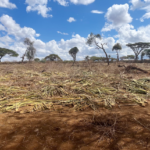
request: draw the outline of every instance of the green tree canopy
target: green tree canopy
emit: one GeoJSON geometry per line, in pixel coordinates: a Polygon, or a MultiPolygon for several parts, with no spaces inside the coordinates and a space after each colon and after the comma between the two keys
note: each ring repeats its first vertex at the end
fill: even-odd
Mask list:
{"type": "Polygon", "coordinates": [[[35,58],[34,61],[36,62],[40,62],[40,59],[39,58],[35,58]]]}
{"type": "Polygon", "coordinates": [[[115,50],[117,54],[117,58],[119,62],[119,51],[122,50],[121,44],[120,43],[117,43],[113,46],[112,51],[114,51],[115,50]]]}
{"type": "Polygon", "coordinates": [[[133,55],[127,55],[127,59],[134,59],[136,57],[133,55]]]}
{"type": "Polygon", "coordinates": [[[109,66],[109,60],[108,56],[104,47],[104,45],[108,45],[105,43],[99,43],[98,40],[101,40],[101,35],[99,34],[95,34],[95,35],[92,33],[91,33],[87,40],[86,44],[90,46],[93,44],[96,45],[96,49],[102,49],[106,56],[107,62],[109,66]]]}
{"type": "Polygon", "coordinates": [[[103,60],[99,57],[95,56],[91,56],[90,59],[91,60],[95,62],[95,61],[99,61],[103,60]]]}
{"type": "MultiPolygon", "coordinates": [[[[90,59],[91,60],[95,62],[96,61],[103,61],[107,60],[106,57],[103,57],[91,56],[90,59]]],[[[109,59],[110,59],[110,58],[109,57],[109,59]]]]}
{"type": "Polygon", "coordinates": [[[46,55],[45,60],[50,61],[62,61],[62,59],[56,54],[51,54],[47,56],[46,55]]]}
{"type": "Polygon", "coordinates": [[[74,60],[73,64],[73,66],[76,60],[76,56],[79,51],[80,50],[76,47],[75,47],[69,50],[69,54],[73,57],[73,62],[74,60]]]}
{"type": "Polygon", "coordinates": [[[4,57],[6,55],[8,55],[12,57],[17,57],[18,55],[18,53],[12,50],[11,50],[4,48],[0,48],[0,63],[3,56],[4,57]]]}
{"type": "Polygon", "coordinates": [[[138,60],[138,57],[141,52],[145,49],[150,47],[150,43],[140,42],[132,44],[130,43],[126,45],[126,46],[130,47],[133,51],[135,55],[135,60],[138,60]]]}

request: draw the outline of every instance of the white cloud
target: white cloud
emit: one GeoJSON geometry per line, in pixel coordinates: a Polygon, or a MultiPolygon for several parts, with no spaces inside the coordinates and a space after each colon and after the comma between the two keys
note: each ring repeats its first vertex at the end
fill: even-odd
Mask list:
{"type": "Polygon", "coordinates": [[[132,0],[129,2],[133,4],[131,5],[130,9],[133,10],[143,7],[141,6],[145,6],[144,5],[143,1],[139,0],[132,0]]]}
{"type": "Polygon", "coordinates": [[[57,1],[60,5],[64,6],[68,6],[69,4],[67,3],[70,3],[65,0],[53,0],[54,2],[57,1]]]}
{"type": "Polygon", "coordinates": [[[128,43],[143,42],[149,42],[150,36],[150,25],[146,26],[139,27],[138,29],[135,29],[134,26],[128,24],[126,25],[125,25],[120,28],[118,29],[120,30],[116,30],[118,33],[118,40],[115,42],[118,42],[122,44],[123,48],[122,52],[121,50],[121,55],[125,55],[134,54],[132,50],[130,48],[126,47],[127,42],[128,43]]]}
{"type": "Polygon", "coordinates": [[[59,31],[56,32],[63,35],[68,35],[68,33],[63,33],[59,31]]]}
{"type": "MultiPolygon", "coordinates": [[[[150,40],[150,25],[144,26],[138,27],[140,28],[135,29],[133,25],[130,24],[132,20],[132,19],[129,13],[128,12],[128,8],[129,10],[128,4],[123,4],[125,5],[114,5],[108,9],[107,14],[106,12],[106,17],[107,21],[105,24],[104,29],[103,27],[102,31],[109,31],[113,29],[117,31],[115,32],[119,33],[113,37],[118,39],[117,40],[116,43],[118,42],[122,44],[123,49],[120,54],[123,55],[125,55],[134,54],[132,50],[126,46],[127,43],[144,42],[149,42],[150,40]],[[112,23],[109,23],[110,22],[112,23]]],[[[150,16],[148,15],[144,17],[148,18],[150,16]]]]}
{"type": "Polygon", "coordinates": [[[108,22],[106,23],[104,29],[103,27],[102,31],[109,31],[116,28],[120,27],[124,25],[132,22],[132,18],[128,12],[129,8],[129,5],[128,4],[120,5],[114,4],[116,5],[111,6],[113,7],[108,8],[108,10],[105,16],[108,22]]]}
{"type": "Polygon", "coordinates": [[[36,37],[39,37],[40,35],[41,34],[36,34],[36,37]]]}
{"type": "Polygon", "coordinates": [[[75,4],[75,5],[79,4],[84,5],[88,5],[96,1],[94,0],[53,0],[54,2],[57,1],[60,5],[64,6],[68,6],[69,4],[69,2],[75,4]]]}
{"type": "Polygon", "coordinates": [[[79,4],[88,5],[96,1],[94,0],[70,0],[71,3],[75,4],[79,4]]]}
{"type": "Polygon", "coordinates": [[[0,7],[2,7],[12,9],[17,8],[15,4],[9,2],[9,0],[0,0],[0,7]]]}
{"type": "Polygon", "coordinates": [[[144,19],[149,19],[150,17],[150,12],[149,12],[145,14],[140,18],[141,23],[142,22],[144,22],[144,19]]]}
{"type": "Polygon", "coordinates": [[[149,19],[150,17],[150,0],[143,0],[145,1],[137,0],[131,0],[130,2],[132,3],[131,8],[131,10],[140,9],[141,10],[145,10],[146,12],[140,19],[141,22],[144,22],[145,19],[149,19]]]}
{"type": "MultiPolygon", "coordinates": [[[[84,37],[82,37],[78,34],[74,35],[73,34],[71,39],[67,40],[62,39],[59,41],[52,40],[46,43],[39,39],[36,39],[36,37],[40,34],[37,34],[35,30],[31,28],[27,27],[20,27],[20,25],[15,22],[15,20],[9,16],[8,15],[4,15],[0,17],[0,23],[5,27],[7,35],[5,36],[0,37],[0,47],[3,47],[8,48],[14,50],[18,53],[19,53],[19,57],[15,58],[11,57],[4,57],[1,61],[12,60],[10,61],[15,60],[20,61],[21,59],[20,57],[23,55],[26,49],[26,47],[23,43],[24,38],[27,37],[31,39],[31,41],[34,41],[34,45],[37,50],[37,56],[35,57],[43,58],[48,55],[54,53],[58,54],[63,60],[72,60],[72,58],[69,54],[68,51],[72,48],[76,46],[79,48],[79,52],[77,55],[77,59],[80,60],[85,59],[83,58],[87,55],[91,56],[93,55],[100,56],[104,56],[104,54],[103,52],[96,49],[94,48],[96,47],[90,47],[87,45],[86,44],[86,38],[84,37]]],[[[110,51],[111,48],[114,43],[114,42],[113,38],[109,37],[111,38],[105,38],[103,42],[107,42],[108,44],[108,46],[106,46],[107,51],[110,51]]]]}
{"type": "Polygon", "coordinates": [[[0,23],[4,26],[5,30],[8,34],[8,35],[12,35],[18,40],[20,40],[27,37],[33,39],[33,37],[37,36],[36,35],[36,33],[34,29],[26,27],[21,28],[20,25],[15,22],[12,17],[11,17],[7,15],[2,15],[0,18],[0,23]]]}
{"type": "Polygon", "coordinates": [[[5,28],[1,23],[0,25],[0,30],[4,30],[5,32],[5,28]]]}
{"type": "MultiPolygon", "coordinates": [[[[26,47],[23,43],[23,38],[27,37],[31,39],[31,41],[34,41],[34,45],[37,50],[37,56],[35,57],[43,58],[48,55],[54,53],[58,54],[63,60],[72,60],[72,58],[69,54],[68,51],[75,46],[79,48],[79,52],[77,55],[77,60],[83,60],[87,55],[91,56],[95,55],[96,56],[105,56],[102,50],[98,50],[94,48],[96,46],[90,47],[86,44],[86,37],[82,37],[78,34],[74,35],[72,35],[71,39],[66,40],[62,39],[59,41],[52,40],[48,42],[44,42],[40,39],[36,38],[41,34],[37,34],[35,30],[29,27],[19,27],[21,26],[14,21],[11,17],[7,15],[2,15],[4,16],[0,17],[0,22],[4,27],[7,35],[3,36],[0,37],[0,47],[3,47],[11,49],[16,51],[20,54],[18,58],[9,57],[11,58],[5,57],[1,60],[3,61],[8,60],[16,60],[20,61],[22,56],[26,49],[26,47]]],[[[117,31],[118,35],[114,36],[118,39],[117,41],[112,37],[103,37],[103,39],[99,42],[106,43],[108,44],[105,46],[106,52],[107,50],[108,55],[115,56],[117,55],[112,51],[112,49],[113,45],[117,42],[121,43],[122,47],[123,45],[123,50],[121,51],[120,56],[129,54],[133,54],[133,51],[127,47],[125,45],[130,42],[130,43],[139,42],[149,42],[150,36],[150,25],[146,26],[143,26],[137,29],[135,29],[132,25],[125,23],[125,24],[119,27],[120,28],[116,27],[115,30],[117,31]]]]}
{"type": "Polygon", "coordinates": [[[0,41],[6,44],[14,42],[14,40],[7,35],[6,36],[0,37],[0,41]]]}
{"type": "Polygon", "coordinates": [[[72,17],[70,17],[67,21],[71,23],[71,22],[75,22],[76,20],[72,17]]]}
{"type": "Polygon", "coordinates": [[[97,10],[92,10],[91,13],[101,14],[105,13],[104,12],[97,10]]]}
{"type": "Polygon", "coordinates": [[[33,11],[37,11],[38,13],[39,14],[43,16],[41,17],[48,18],[46,17],[51,17],[53,16],[47,13],[52,10],[50,7],[47,7],[48,0],[26,0],[26,2],[25,0],[26,4],[28,4],[27,8],[26,9],[27,12],[33,11]]]}

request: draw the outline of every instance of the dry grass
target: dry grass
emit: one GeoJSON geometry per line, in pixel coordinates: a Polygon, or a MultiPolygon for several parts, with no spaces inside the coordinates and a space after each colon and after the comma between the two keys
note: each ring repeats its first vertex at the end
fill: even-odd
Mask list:
{"type": "MultiPolygon", "coordinates": [[[[99,107],[103,106],[108,107],[112,107],[116,105],[136,103],[145,106],[148,98],[150,86],[147,77],[148,74],[142,72],[138,70],[131,70],[130,68],[130,73],[126,72],[124,68],[119,68],[116,64],[112,64],[108,66],[102,63],[98,64],[91,63],[88,67],[86,63],[77,63],[75,67],[71,67],[71,64],[57,63],[28,63],[26,64],[1,64],[0,67],[1,72],[0,77],[0,111],[5,112],[11,111],[16,112],[25,113],[24,112],[30,112],[48,109],[51,110],[55,110],[55,105],[58,106],[59,105],[66,106],[71,105],[73,108],[73,110],[83,110],[89,107],[95,110],[99,107]],[[143,80],[137,80],[143,78],[143,80]],[[27,110],[23,110],[24,107],[27,110]]],[[[145,67],[141,64],[142,69],[148,70],[147,66],[145,67]]]]}

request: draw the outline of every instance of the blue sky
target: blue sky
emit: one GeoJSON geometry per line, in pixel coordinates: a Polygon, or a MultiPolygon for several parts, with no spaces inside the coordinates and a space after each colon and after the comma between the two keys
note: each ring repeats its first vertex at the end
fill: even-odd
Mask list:
{"type": "Polygon", "coordinates": [[[100,42],[107,43],[106,49],[107,53],[113,57],[116,57],[116,53],[111,50],[113,45],[118,42],[122,45],[123,49],[120,53],[120,56],[128,55],[129,54],[133,54],[132,50],[125,46],[128,42],[150,42],[150,0],[117,0],[113,1],[107,0],[104,1],[100,0],[0,0],[0,47],[4,47],[15,50],[19,53],[19,58],[13,58],[7,57],[3,58],[3,61],[12,60],[19,60],[25,51],[26,47],[23,43],[23,39],[27,37],[34,41],[34,45],[37,50],[37,56],[35,57],[43,58],[48,55],[53,53],[57,54],[64,60],[68,60],[72,59],[68,52],[72,47],[77,46],[80,52],[77,57],[78,60],[82,60],[86,55],[93,56],[104,56],[103,52],[94,48],[96,47],[90,47],[85,44],[88,36],[91,32],[101,34],[103,38],[100,42]]]}

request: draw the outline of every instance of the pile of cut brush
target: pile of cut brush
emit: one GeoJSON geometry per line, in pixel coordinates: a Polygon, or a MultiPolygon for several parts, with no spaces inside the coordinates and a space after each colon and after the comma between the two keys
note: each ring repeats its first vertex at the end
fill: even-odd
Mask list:
{"type": "Polygon", "coordinates": [[[87,71],[80,71],[73,74],[69,74],[66,72],[41,72],[29,70],[28,71],[19,69],[15,73],[11,72],[1,76],[0,79],[0,112],[14,112],[23,113],[37,111],[45,110],[49,110],[53,111],[57,110],[57,106],[62,106],[62,108],[70,106],[72,110],[84,110],[90,108],[96,110],[100,107],[110,108],[116,105],[138,105],[145,106],[147,102],[147,96],[150,89],[150,79],[129,80],[129,79],[123,77],[120,81],[120,77],[112,74],[99,74],[95,72],[87,71]]]}

